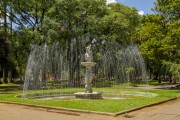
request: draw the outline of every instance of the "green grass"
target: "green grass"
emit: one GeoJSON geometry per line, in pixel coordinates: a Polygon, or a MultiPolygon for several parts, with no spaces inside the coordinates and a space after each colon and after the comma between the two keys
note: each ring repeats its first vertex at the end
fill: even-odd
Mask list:
{"type": "MultiPolygon", "coordinates": [[[[76,109],[87,110],[103,112],[107,112],[112,113],[118,112],[134,108],[144,106],[142,105],[146,105],[158,102],[172,98],[176,97],[180,97],[180,92],[178,89],[177,91],[171,90],[150,90],[149,92],[158,94],[158,96],[156,97],[152,97],[148,98],[144,97],[140,98],[138,97],[133,99],[115,100],[72,100],[42,100],[28,99],[24,99],[16,97],[22,94],[21,92],[9,93],[1,93],[0,96],[0,101],[4,101],[22,103],[27,104],[40,105],[57,107],[66,108],[76,109]]],[[[96,88],[93,90],[109,92],[115,92],[128,91],[137,92],[135,91],[142,92],[146,92],[148,91],[142,90],[134,89],[106,88],[96,88]]],[[[64,91],[71,91],[74,89],[64,89],[64,91]]]]}
{"type": "Polygon", "coordinates": [[[0,84],[0,91],[13,91],[22,90],[23,88],[21,85],[10,83],[6,84],[0,84]]]}
{"type": "Polygon", "coordinates": [[[158,80],[151,80],[147,82],[149,83],[147,84],[156,86],[159,85],[166,85],[173,84],[168,82],[169,81],[163,81],[160,83],[159,84],[158,80]]]}

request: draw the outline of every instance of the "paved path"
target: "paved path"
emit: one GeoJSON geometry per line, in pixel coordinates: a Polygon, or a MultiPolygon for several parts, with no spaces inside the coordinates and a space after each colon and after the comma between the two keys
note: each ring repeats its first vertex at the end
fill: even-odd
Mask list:
{"type": "Polygon", "coordinates": [[[129,113],[127,115],[123,115],[127,117],[126,118],[125,120],[127,119],[128,120],[180,120],[180,99],[176,99],[178,100],[171,101],[166,103],[164,103],[160,105],[149,107],[133,112],[129,113]]]}
{"type": "Polygon", "coordinates": [[[65,114],[52,112],[45,111],[42,109],[35,109],[28,107],[16,105],[0,103],[0,120],[162,120],[180,120],[180,99],[179,99],[172,101],[159,105],[146,108],[133,112],[125,114],[127,115],[122,115],[117,117],[113,117],[109,116],[92,114],[76,113],[65,114]]]}
{"type": "Polygon", "coordinates": [[[34,109],[29,107],[21,106],[17,105],[9,104],[0,103],[0,120],[116,120],[116,118],[114,117],[108,116],[104,116],[92,114],[65,114],[53,112],[44,111],[43,109],[34,109]]]}

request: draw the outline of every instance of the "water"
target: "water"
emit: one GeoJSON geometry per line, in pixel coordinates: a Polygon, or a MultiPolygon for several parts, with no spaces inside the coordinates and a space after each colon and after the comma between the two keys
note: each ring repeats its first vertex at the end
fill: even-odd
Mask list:
{"type": "MultiPolygon", "coordinates": [[[[117,94],[119,95],[115,95],[118,93],[112,93],[114,92],[110,93],[107,93],[102,95],[102,99],[116,100],[131,99],[138,98],[136,97],[141,98],[155,97],[158,95],[154,93],[141,92],[129,91],[122,91],[117,94]]],[[[74,97],[76,96],[67,96],[69,95],[65,96],[52,97],[40,98],[35,98],[38,100],[73,100],[71,99],[76,100],[74,99],[78,100],[74,97]]]]}
{"type": "MultiPolygon", "coordinates": [[[[72,96],[76,92],[84,92],[85,88],[84,89],[85,81],[85,67],[81,66],[81,62],[85,61],[85,49],[86,45],[85,43],[81,43],[82,46],[77,47],[78,42],[80,41],[73,39],[69,47],[65,48],[58,45],[59,44],[47,45],[45,44],[41,46],[36,45],[32,47],[31,53],[30,53],[26,69],[25,79],[24,83],[23,96],[24,98],[31,97],[35,96],[36,97],[42,98],[68,96],[72,96]]],[[[112,44],[107,44],[103,43],[100,47],[93,43],[92,46],[93,61],[96,62],[96,66],[92,68],[93,79],[92,84],[93,88],[98,87],[109,87],[113,85],[116,85],[128,82],[130,82],[135,86],[139,83],[147,83],[147,76],[145,63],[143,58],[137,46],[137,45],[122,46],[118,46],[118,44],[114,42],[110,43],[112,44]]]]}
{"type": "Polygon", "coordinates": [[[55,44],[51,46],[47,46],[46,44],[43,46],[33,46],[31,53],[30,53],[26,69],[25,79],[23,91],[23,96],[26,97],[26,92],[31,90],[31,91],[35,90],[34,91],[42,90],[41,91],[43,97],[43,90],[47,92],[52,89],[60,89],[61,87],[65,87],[61,84],[63,83],[67,83],[68,77],[68,66],[67,62],[66,57],[63,53],[62,55],[62,50],[59,46],[55,44]]]}
{"type": "Polygon", "coordinates": [[[131,46],[121,47],[120,46],[119,50],[112,48],[105,48],[109,50],[108,51],[104,51],[101,53],[102,57],[99,62],[98,67],[100,67],[102,71],[98,71],[98,72],[102,72],[101,74],[106,80],[113,81],[120,83],[127,82],[131,82],[135,85],[137,83],[143,82],[147,82],[147,78],[146,67],[144,60],[137,46],[135,45],[129,45],[131,46]]]}

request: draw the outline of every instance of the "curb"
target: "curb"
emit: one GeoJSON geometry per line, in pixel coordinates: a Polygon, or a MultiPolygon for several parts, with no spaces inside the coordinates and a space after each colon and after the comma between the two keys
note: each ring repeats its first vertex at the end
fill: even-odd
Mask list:
{"type": "Polygon", "coordinates": [[[65,114],[71,115],[80,116],[80,113],[87,113],[92,114],[103,115],[112,116],[116,117],[116,116],[132,112],[138,110],[148,107],[157,105],[177,99],[177,97],[175,98],[173,98],[159,102],[146,105],[140,107],[134,108],[127,110],[119,112],[114,113],[100,112],[93,111],[87,110],[70,109],[68,108],[52,107],[48,106],[36,105],[30,104],[26,104],[14,102],[0,101],[0,103],[11,104],[25,106],[33,108],[41,108],[47,111],[48,112],[60,113],[65,114]]]}

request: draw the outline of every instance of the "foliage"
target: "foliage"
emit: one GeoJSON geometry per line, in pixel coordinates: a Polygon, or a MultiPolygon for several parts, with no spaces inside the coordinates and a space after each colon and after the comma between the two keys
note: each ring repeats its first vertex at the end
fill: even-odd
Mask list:
{"type": "Polygon", "coordinates": [[[179,20],[180,16],[180,10],[179,12],[180,7],[180,5],[179,7],[180,1],[178,0],[156,0],[155,5],[154,11],[159,12],[157,13],[162,14],[165,19],[166,22],[173,22],[177,20],[179,20]]]}
{"type": "Polygon", "coordinates": [[[179,15],[179,11],[180,1],[178,0],[173,0],[175,1],[169,0],[157,0],[155,3],[155,7],[153,10],[158,14],[146,15],[143,21],[143,24],[140,31],[140,43],[141,43],[140,47],[143,54],[148,64],[148,68],[150,69],[151,73],[155,74],[159,76],[159,82],[161,82],[161,75],[169,75],[169,76],[173,75],[175,71],[174,72],[170,71],[168,72],[165,70],[170,70],[167,64],[165,65],[164,66],[164,61],[174,64],[179,64],[180,61],[178,59],[180,54],[179,47],[179,32],[180,34],[179,27],[179,20],[180,16],[179,15]]]}
{"type": "Polygon", "coordinates": [[[163,61],[163,63],[166,67],[168,73],[169,71],[172,76],[173,74],[174,83],[177,83],[175,82],[180,80],[180,64],[178,64],[170,62],[163,61]]]}
{"type": "Polygon", "coordinates": [[[135,8],[126,6],[119,3],[106,4],[106,0],[25,0],[7,0],[9,1],[0,0],[0,18],[2,19],[0,25],[0,32],[5,35],[5,39],[1,41],[1,46],[0,51],[1,55],[0,66],[0,73],[5,73],[6,78],[11,78],[7,74],[11,73],[16,77],[23,77],[25,72],[28,56],[33,45],[36,44],[41,45],[45,43],[51,45],[55,43],[59,45],[63,50],[69,65],[69,82],[77,81],[80,80],[80,61],[84,58],[80,55],[85,51],[85,47],[89,44],[94,44],[94,58],[98,60],[99,47],[103,47],[113,41],[119,42],[117,46],[124,44],[129,44],[135,42],[137,42],[140,46],[141,51],[146,60],[148,68],[152,74],[157,74],[160,76],[166,73],[165,69],[167,69],[163,62],[164,61],[170,62],[174,64],[179,64],[180,50],[179,51],[180,45],[180,18],[179,12],[180,0],[156,0],[153,10],[158,14],[154,14],[145,16],[140,16],[135,8]],[[4,58],[6,58],[6,62],[10,68],[6,70],[1,66],[4,65],[4,58]],[[4,56],[4,51],[9,54],[5,57],[4,56]]]}
{"type": "Polygon", "coordinates": [[[121,4],[113,3],[114,4],[109,4],[108,7],[109,8],[108,15],[105,15],[99,23],[100,24],[98,24],[100,28],[99,29],[103,31],[99,31],[102,40],[114,40],[118,42],[119,43],[123,44],[127,44],[130,42],[132,42],[132,38],[133,34],[138,30],[136,28],[138,27],[141,21],[142,17],[138,14],[136,9],[125,6],[121,4]]]}

